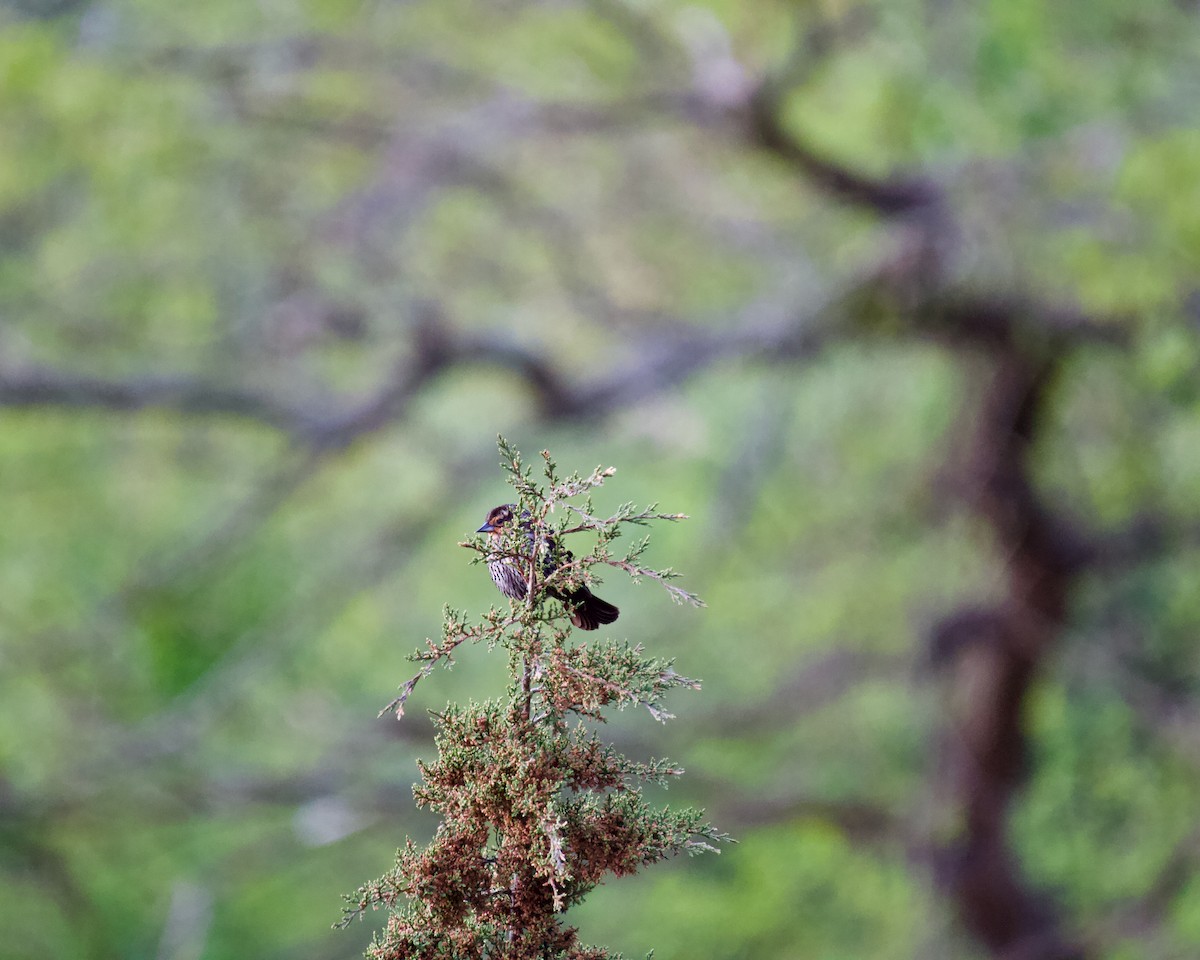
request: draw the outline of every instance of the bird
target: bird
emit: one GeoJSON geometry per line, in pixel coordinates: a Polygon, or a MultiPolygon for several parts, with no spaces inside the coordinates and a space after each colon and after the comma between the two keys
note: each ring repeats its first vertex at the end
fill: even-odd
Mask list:
{"type": "MultiPolygon", "coordinates": [[[[613,623],[619,616],[619,608],[596,596],[585,584],[571,589],[555,588],[548,591],[550,596],[563,602],[567,608],[572,624],[582,630],[597,630],[600,625],[613,623]]],[[[502,594],[512,599],[523,600],[527,591],[526,577],[510,557],[490,555],[487,562],[490,576],[502,594]]],[[[502,504],[488,511],[484,524],[475,532],[486,533],[497,540],[518,515],[516,504],[502,504]]],[[[543,564],[543,574],[549,577],[561,564],[571,562],[574,555],[563,549],[558,555],[557,565],[548,555],[543,564]]],[[[528,528],[528,519],[522,519],[519,526],[528,528]]],[[[530,537],[532,547],[532,531],[530,537]]]]}

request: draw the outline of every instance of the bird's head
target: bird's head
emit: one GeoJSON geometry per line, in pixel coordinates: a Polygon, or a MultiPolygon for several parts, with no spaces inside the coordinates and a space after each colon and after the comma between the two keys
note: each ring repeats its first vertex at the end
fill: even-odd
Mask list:
{"type": "Polygon", "coordinates": [[[490,510],[483,525],[475,532],[480,533],[487,533],[497,536],[512,522],[516,509],[516,504],[502,504],[490,510]]]}

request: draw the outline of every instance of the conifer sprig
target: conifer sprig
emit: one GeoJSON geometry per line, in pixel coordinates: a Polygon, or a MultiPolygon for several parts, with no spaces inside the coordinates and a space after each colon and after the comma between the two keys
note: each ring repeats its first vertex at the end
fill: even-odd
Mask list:
{"type": "Polygon", "coordinates": [[[422,781],[413,788],[416,803],[443,818],[433,840],[422,849],[407,841],[391,871],[349,896],[341,926],[372,908],[392,910],[386,929],[366,954],[375,960],[600,960],[613,956],[603,949],[583,945],[560,917],[608,875],[623,876],[674,854],[711,852],[730,839],[705,822],[700,810],[652,808],[641,794],[643,783],[665,785],[684,771],[665,759],[635,762],[601,741],[587,723],[604,722],[608,710],[643,706],[659,722],[672,718],[663,701],[676,688],[700,689],[700,682],[677,674],[671,660],[647,657],[641,645],[615,639],[575,642],[557,596],[597,579],[593,567],[605,565],[662,583],[676,601],[703,605],[694,595],[668,582],[678,576],[672,569],[655,570],[641,563],[648,542],[643,536],[621,556],[609,551],[624,526],[685,519],[683,515],[623,504],[609,517],[596,516],[590,494],[616,473],[612,467],[563,477],[547,451],[542,453],[543,482],[536,480],[516,449],[500,437],[497,446],[522,519],[498,538],[471,538],[461,544],[477,552],[475,563],[502,555],[526,578],[526,596],[474,619],[446,607],[441,639],[428,641],[409,658],[421,665],[383,712],[400,717],[417,684],[441,664],[449,667],[464,642],[506,649],[510,680],[505,698],[464,705],[451,704],[436,714],[438,758],[419,765],[422,781]],[[562,541],[569,535],[586,533],[596,538],[590,550],[572,557],[562,541]]]}

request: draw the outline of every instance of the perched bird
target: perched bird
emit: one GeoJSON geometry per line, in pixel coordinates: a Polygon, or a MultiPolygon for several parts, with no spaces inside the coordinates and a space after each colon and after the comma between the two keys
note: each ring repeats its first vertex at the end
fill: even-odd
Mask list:
{"type": "MultiPolygon", "coordinates": [[[[551,589],[550,595],[566,604],[573,625],[584,630],[596,630],[600,625],[614,622],[619,614],[618,608],[593,594],[585,584],[571,590],[551,589]]],[[[512,558],[496,555],[488,558],[488,566],[491,577],[501,592],[511,599],[525,599],[527,587],[526,578],[512,558]]],[[[515,521],[517,508],[515,504],[502,504],[489,511],[484,523],[476,532],[489,534],[496,539],[515,521]]],[[[543,575],[550,575],[556,568],[548,556],[543,564],[543,575]]],[[[574,558],[568,550],[559,551],[559,562],[569,562],[574,558]]]]}

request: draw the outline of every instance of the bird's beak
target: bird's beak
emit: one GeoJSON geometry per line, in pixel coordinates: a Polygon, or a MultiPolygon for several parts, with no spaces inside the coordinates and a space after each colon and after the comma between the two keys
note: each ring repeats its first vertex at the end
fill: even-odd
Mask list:
{"type": "Polygon", "coordinates": [[[480,533],[491,533],[495,529],[490,522],[484,522],[486,523],[475,532],[480,533]]]}

